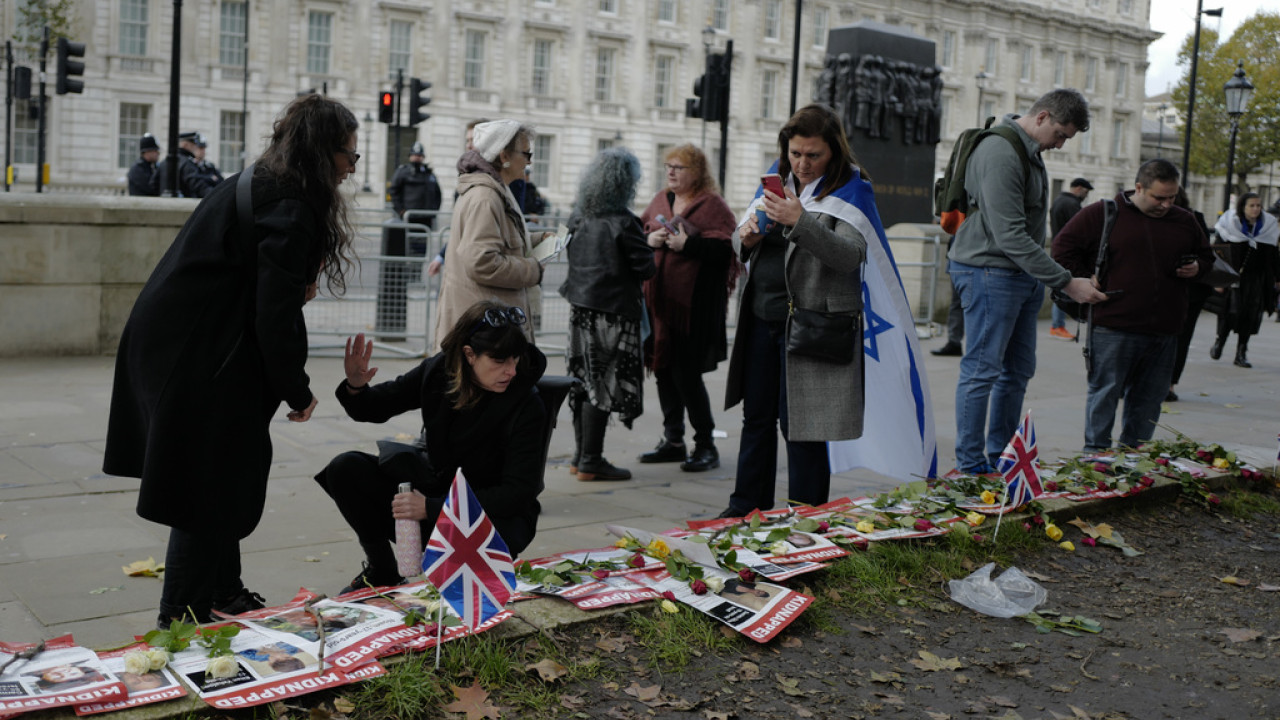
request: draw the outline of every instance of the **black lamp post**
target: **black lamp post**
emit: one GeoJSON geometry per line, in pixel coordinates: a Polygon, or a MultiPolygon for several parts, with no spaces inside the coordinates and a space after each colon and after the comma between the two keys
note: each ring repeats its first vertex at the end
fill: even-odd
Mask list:
{"type": "MultiPolygon", "coordinates": [[[[373,118],[367,110],[363,120],[366,132],[365,153],[371,156],[371,152],[372,148],[371,143],[371,127],[373,122],[373,118]]],[[[367,193],[372,192],[370,183],[369,172],[371,161],[366,161],[364,166],[365,174],[362,192],[367,193]]]]}
{"type": "Polygon", "coordinates": [[[1161,103],[1157,109],[1159,114],[1158,118],[1159,122],[1159,131],[1157,147],[1157,156],[1163,155],[1163,138],[1165,119],[1165,114],[1168,108],[1167,103],[1161,103]]]}
{"type": "Polygon", "coordinates": [[[981,127],[984,122],[983,104],[984,94],[988,79],[992,76],[983,70],[981,70],[975,77],[976,84],[978,88],[977,105],[977,127],[981,127]]]}
{"type": "Polygon", "coordinates": [[[1188,183],[1188,168],[1196,91],[1196,82],[1198,63],[1198,52],[1200,37],[1202,15],[1221,18],[1223,12],[1222,8],[1203,10],[1203,0],[1197,0],[1196,24],[1191,59],[1187,113],[1184,133],[1183,154],[1181,172],[1182,181],[1184,185],[1188,183]]]}
{"type": "MultiPolygon", "coordinates": [[[[708,61],[713,43],[716,35],[716,30],[710,23],[701,30],[701,37],[704,50],[704,68],[708,66],[708,61]]],[[[705,149],[706,147],[707,122],[705,118],[705,108],[704,110],[702,124],[702,132],[701,147],[705,149]]],[[[704,90],[703,102],[705,107],[705,88],[704,90]]]]}
{"type": "Polygon", "coordinates": [[[1248,80],[1243,69],[1243,61],[1239,61],[1235,72],[1230,80],[1224,86],[1224,92],[1226,100],[1226,110],[1231,119],[1231,132],[1228,157],[1227,176],[1222,209],[1224,213],[1229,209],[1231,192],[1233,187],[1235,151],[1240,117],[1245,112],[1254,92],[1255,88],[1248,80]]]}

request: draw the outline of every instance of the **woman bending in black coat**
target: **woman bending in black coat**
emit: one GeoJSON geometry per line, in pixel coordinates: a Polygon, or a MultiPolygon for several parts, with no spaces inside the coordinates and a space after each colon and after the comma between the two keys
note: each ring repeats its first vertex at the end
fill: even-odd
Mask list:
{"type": "Polygon", "coordinates": [[[196,208],[142,289],[122,334],[117,359],[104,461],[105,473],[142,478],[137,507],[140,517],[171,527],[158,624],[164,630],[175,617],[209,621],[214,610],[230,615],[263,607],[262,597],[243,587],[238,543],[253,531],[261,518],[272,454],[269,424],[282,401],[289,406],[288,420],[306,422],[317,404],[305,372],[307,341],[302,305],[312,296],[322,268],[332,291],[342,292],[352,234],[339,184],[355,170],[358,122],[343,104],[316,94],[294,100],[275,123],[270,143],[253,167],[248,213],[238,206],[239,175],[219,185],[196,208]]]}
{"type": "Polygon", "coordinates": [[[354,531],[366,556],[365,567],[341,593],[371,585],[377,587],[402,583],[392,548],[395,519],[419,520],[424,541],[429,538],[457,470],[461,470],[483,509],[514,556],[524,550],[533,539],[540,507],[537,498],[543,488],[543,435],[546,413],[535,386],[546,370],[546,357],[529,342],[522,329],[527,321],[522,309],[486,300],[467,309],[441,343],[442,351],[393,381],[368,385],[378,369],[369,367],[372,346],[361,333],[347,343],[344,364],[346,378],[336,390],[337,398],[353,420],[380,423],[405,412],[420,409],[424,424],[425,448],[403,473],[403,456],[382,459],[356,450],[338,456],[316,477],[354,531]],[[400,482],[411,482],[415,492],[398,493],[400,482]]]}

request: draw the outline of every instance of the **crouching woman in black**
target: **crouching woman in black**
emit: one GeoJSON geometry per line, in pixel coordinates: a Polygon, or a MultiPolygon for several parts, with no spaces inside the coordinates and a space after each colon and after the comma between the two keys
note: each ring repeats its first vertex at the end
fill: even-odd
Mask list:
{"type": "Polygon", "coordinates": [[[424,424],[425,450],[412,460],[414,493],[398,494],[398,484],[409,479],[394,471],[388,459],[353,451],[337,456],[316,478],[355,532],[366,556],[366,566],[348,589],[401,583],[392,547],[395,519],[415,519],[421,522],[423,541],[429,538],[457,470],[461,469],[475,495],[514,556],[524,550],[534,537],[540,507],[537,498],[542,490],[544,406],[535,386],[547,367],[546,357],[526,339],[523,326],[527,321],[522,309],[487,300],[469,307],[442,342],[442,352],[423,361],[419,366],[390,382],[368,385],[378,369],[369,367],[372,345],[362,334],[348,340],[344,363],[345,377],[335,395],[353,420],[380,423],[405,412],[420,408],[424,424]]]}

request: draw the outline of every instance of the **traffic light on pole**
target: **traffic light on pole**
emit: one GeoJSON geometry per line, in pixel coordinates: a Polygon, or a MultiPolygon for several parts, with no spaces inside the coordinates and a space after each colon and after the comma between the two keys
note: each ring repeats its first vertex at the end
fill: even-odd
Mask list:
{"type": "Polygon", "coordinates": [[[424,81],[417,78],[410,78],[410,99],[408,125],[414,127],[429,118],[430,114],[422,111],[431,101],[431,99],[427,94],[432,85],[430,81],[424,81]]]}
{"type": "Polygon", "coordinates": [[[85,43],[72,42],[63,37],[58,39],[57,46],[57,62],[56,93],[61,96],[70,93],[82,94],[84,87],[83,81],[70,78],[83,76],[86,64],[70,59],[85,56],[85,43]]]}
{"type": "Polygon", "coordinates": [[[695,97],[686,99],[686,117],[695,118],[702,118],[704,110],[707,107],[705,95],[705,89],[709,83],[708,76],[705,74],[695,79],[693,86],[693,93],[695,97]]]}
{"type": "Polygon", "coordinates": [[[707,70],[703,84],[702,115],[703,119],[710,123],[727,121],[727,97],[728,77],[726,56],[722,54],[712,54],[707,59],[707,70]]]}
{"type": "Polygon", "coordinates": [[[395,124],[395,100],[394,93],[389,91],[380,92],[379,103],[379,122],[386,124],[395,124]]]}

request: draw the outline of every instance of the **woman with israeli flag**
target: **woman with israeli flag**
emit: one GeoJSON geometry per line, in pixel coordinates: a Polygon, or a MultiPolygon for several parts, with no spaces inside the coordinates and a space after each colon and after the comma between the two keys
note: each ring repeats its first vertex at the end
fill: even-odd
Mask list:
{"type": "Polygon", "coordinates": [[[767,510],[774,506],[778,426],[786,443],[789,482],[787,500],[816,505],[828,500],[831,469],[826,441],[859,438],[863,431],[862,270],[871,228],[853,200],[856,193],[870,194],[870,186],[857,163],[836,113],[816,103],[799,110],[784,126],[779,134],[781,194],[762,185],[739,225],[735,248],[748,266],[748,278],[740,302],[737,328],[727,380],[726,409],[742,402],[744,415],[735,489],[721,517],[740,517],[755,509],[767,510]]]}

